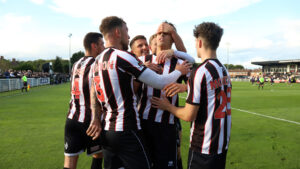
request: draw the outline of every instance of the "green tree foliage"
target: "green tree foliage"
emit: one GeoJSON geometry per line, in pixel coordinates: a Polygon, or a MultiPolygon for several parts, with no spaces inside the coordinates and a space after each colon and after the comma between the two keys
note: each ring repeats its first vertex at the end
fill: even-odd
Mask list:
{"type": "Polygon", "coordinates": [[[40,72],[44,71],[42,69],[42,65],[48,62],[49,62],[49,61],[41,59],[39,59],[32,62],[32,63],[34,70],[35,71],[40,72]]]}
{"type": "Polygon", "coordinates": [[[13,68],[16,70],[34,70],[34,68],[32,64],[33,63],[29,61],[27,62],[19,62],[21,63],[17,66],[13,68]]]}
{"type": "Polygon", "coordinates": [[[62,60],[63,72],[68,74],[69,72],[69,61],[67,60],[62,60]]]}
{"type": "Polygon", "coordinates": [[[56,58],[53,64],[53,70],[54,72],[58,72],[62,73],[63,72],[63,68],[62,59],[58,56],[56,56],[56,58]]]}
{"type": "Polygon", "coordinates": [[[6,69],[7,70],[10,69],[12,66],[10,61],[5,59],[0,59],[0,68],[3,73],[6,69]]]}
{"type": "Polygon", "coordinates": [[[73,66],[73,64],[81,58],[84,57],[85,53],[84,55],[84,52],[80,51],[75,53],[74,53],[71,58],[71,66],[73,66]]]}
{"type": "Polygon", "coordinates": [[[229,65],[225,64],[223,65],[228,69],[243,69],[245,68],[241,65],[239,65],[227,64],[229,65]]]}

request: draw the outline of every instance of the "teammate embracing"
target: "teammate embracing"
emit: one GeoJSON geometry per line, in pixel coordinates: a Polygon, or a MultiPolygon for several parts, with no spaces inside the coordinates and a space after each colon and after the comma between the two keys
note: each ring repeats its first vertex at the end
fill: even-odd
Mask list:
{"type": "Polygon", "coordinates": [[[179,108],[174,106],[165,98],[161,99],[156,97],[152,99],[153,107],[169,111],[179,118],[183,120],[192,122],[191,128],[189,156],[188,163],[188,169],[225,169],[226,157],[230,137],[231,125],[231,108],[230,104],[231,98],[231,84],[229,74],[224,65],[223,66],[217,58],[216,51],[224,30],[214,23],[208,22],[204,22],[195,27],[194,31],[194,35],[196,39],[196,43],[197,55],[202,59],[202,64],[193,70],[189,79],[188,86],[188,93],[185,107],[179,108]]]}

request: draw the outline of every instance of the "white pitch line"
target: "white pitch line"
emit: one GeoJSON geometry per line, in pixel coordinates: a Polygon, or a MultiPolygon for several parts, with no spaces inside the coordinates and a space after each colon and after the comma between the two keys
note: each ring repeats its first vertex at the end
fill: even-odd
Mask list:
{"type": "Polygon", "coordinates": [[[244,110],[231,107],[232,109],[237,110],[242,112],[246,112],[247,113],[256,115],[264,117],[273,119],[281,121],[283,121],[296,124],[299,125],[300,125],[300,123],[298,122],[293,121],[284,119],[271,116],[261,114],[257,113],[244,110]]]}
{"type": "MultiPolygon", "coordinates": [[[[283,121],[296,124],[299,125],[300,125],[300,123],[298,122],[284,119],[271,116],[261,114],[253,112],[252,112],[245,110],[235,108],[231,107],[231,109],[237,110],[242,112],[246,112],[247,113],[256,115],[264,117],[273,119],[281,121],[283,121]]],[[[180,96],[180,98],[185,99],[185,97],[180,96]]]]}

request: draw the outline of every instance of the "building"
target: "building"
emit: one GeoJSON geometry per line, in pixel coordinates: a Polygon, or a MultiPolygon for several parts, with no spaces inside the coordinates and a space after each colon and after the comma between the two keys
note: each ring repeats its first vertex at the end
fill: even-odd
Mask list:
{"type": "Polygon", "coordinates": [[[283,76],[291,76],[291,75],[295,76],[300,75],[300,59],[295,59],[293,60],[286,60],[268,61],[260,61],[250,62],[253,64],[262,66],[262,71],[264,75],[274,75],[278,77],[283,76]]]}

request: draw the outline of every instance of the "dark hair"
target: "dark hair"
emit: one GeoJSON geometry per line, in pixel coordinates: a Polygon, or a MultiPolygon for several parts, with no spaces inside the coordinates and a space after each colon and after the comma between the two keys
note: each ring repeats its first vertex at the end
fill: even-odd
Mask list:
{"type": "Polygon", "coordinates": [[[127,24],[126,23],[123,19],[116,16],[110,16],[108,17],[107,17],[103,19],[99,28],[101,33],[105,36],[108,33],[114,28],[118,27],[122,27],[123,24],[127,24]]]}
{"type": "Polygon", "coordinates": [[[146,37],[142,35],[138,35],[136,36],[131,40],[129,46],[130,44],[130,47],[131,49],[133,44],[136,40],[143,39],[147,41],[146,37]]]}
{"type": "Polygon", "coordinates": [[[173,27],[175,31],[176,33],[177,31],[175,25],[173,23],[166,21],[163,22],[166,23],[173,27]]]}
{"type": "Polygon", "coordinates": [[[150,36],[149,41],[149,45],[151,45],[151,41],[155,38],[156,38],[157,34],[154,34],[150,36]]]}
{"type": "Polygon", "coordinates": [[[219,44],[220,41],[223,34],[223,29],[218,25],[212,22],[204,22],[196,26],[195,27],[194,31],[194,36],[195,38],[202,37],[204,40],[204,46],[205,48],[209,48],[213,50],[215,50],[218,48],[219,44]]]}
{"type": "Polygon", "coordinates": [[[91,44],[94,43],[98,44],[98,42],[99,38],[103,38],[103,35],[100,33],[94,32],[90,32],[86,34],[84,38],[83,45],[84,43],[84,47],[86,51],[91,51],[91,44]]]}

